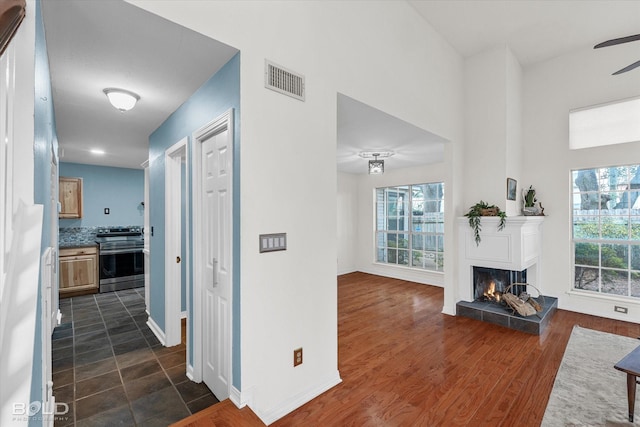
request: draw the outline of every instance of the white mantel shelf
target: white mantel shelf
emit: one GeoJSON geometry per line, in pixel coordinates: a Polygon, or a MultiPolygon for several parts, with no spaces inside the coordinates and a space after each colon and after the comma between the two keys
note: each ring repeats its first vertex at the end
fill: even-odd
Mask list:
{"type": "Polygon", "coordinates": [[[499,217],[481,217],[480,245],[476,245],[474,234],[467,217],[458,217],[459,279],[458,294],[456,300],[473,301],[472,271],[474,266],[507,270],[520,271],[527,269],[528,277],[527,282],[542,290],[537,280],[541,276],[540,272],[541,264],[542,232],[543,216],[515,216],[506,218],[505,228],[498,232],[499,217]]]}

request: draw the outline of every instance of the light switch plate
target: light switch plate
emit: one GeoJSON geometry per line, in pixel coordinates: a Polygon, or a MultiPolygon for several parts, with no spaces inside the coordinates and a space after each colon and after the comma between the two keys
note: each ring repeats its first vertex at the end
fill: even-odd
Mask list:
{"type": "Polygon", "coordinates": [[[259,251],[260,253],[286,250],[287,246],[286,237],[286,233],[273,233],[271,234],[263,234],[259,235],[259,251]]]}

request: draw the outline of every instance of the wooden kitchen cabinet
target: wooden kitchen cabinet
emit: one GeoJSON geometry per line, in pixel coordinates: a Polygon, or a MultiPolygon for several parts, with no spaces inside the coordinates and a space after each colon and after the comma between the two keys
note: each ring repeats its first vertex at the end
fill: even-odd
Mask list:
{"type": "Polygon", "coordinates": [[[59,214],[59,218],[82,218],[83,210],[82,178],[66,177],[59,177],[59,199],[61,206],[61,210],[59,214]]]}
{"type": "Polygon", "coordinates": [[[97,292],[99,288],[98,271],[98,254],[97,247],[83,247],[79,248],[68,248],[60,249],[59,256],[59,291],[61,296],[72,296],[67,294],[79,295],[85,293],[93,293],[97,292]]]}

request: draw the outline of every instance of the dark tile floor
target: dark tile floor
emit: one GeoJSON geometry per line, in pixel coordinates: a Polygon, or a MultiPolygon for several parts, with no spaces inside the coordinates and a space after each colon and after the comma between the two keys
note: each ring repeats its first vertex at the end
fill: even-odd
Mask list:
{"type": "Polygon", "coordinates": [[[184,343],[170,348],[162,346],[146,323],[144,287],[120,291],[60,299],[62,322],[53,332],[52,355],[54,394],[57,402],[67,403],[70,409],[68,414],[58,416],[54,426],[167,426],[219,401],[205,385],[192,382],[186,376],[185,358],[186,348],[184,343]]]}

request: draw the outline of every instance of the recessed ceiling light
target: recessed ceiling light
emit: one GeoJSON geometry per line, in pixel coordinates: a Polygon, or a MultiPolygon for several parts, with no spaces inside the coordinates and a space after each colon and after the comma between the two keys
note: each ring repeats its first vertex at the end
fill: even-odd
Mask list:
{"type": "Polygon", "coordinates": [[[93,154],[100,155],[104,155],[105,153],[105,151],[100,149],[92,149],[89,151],[93,154]]]}

